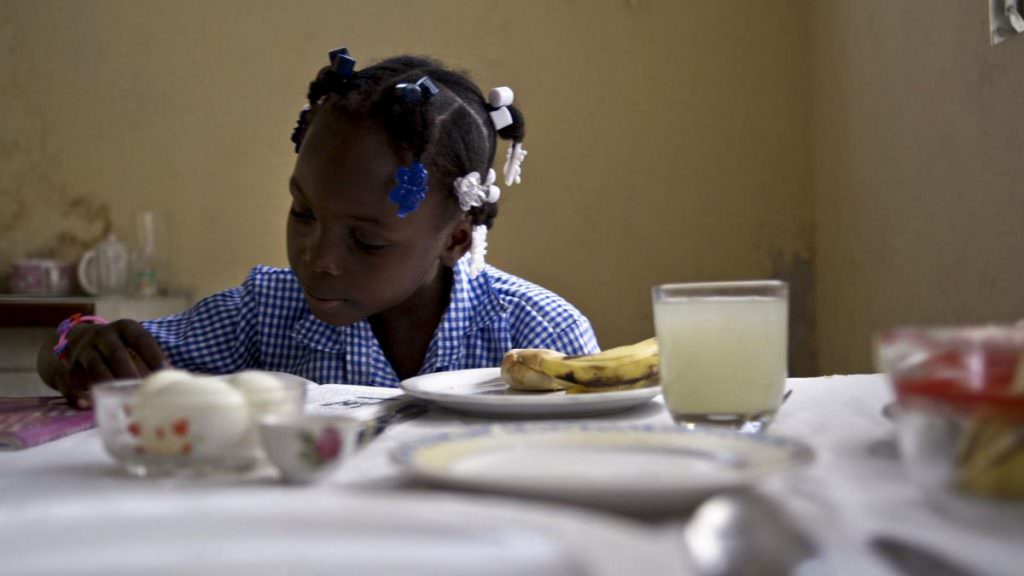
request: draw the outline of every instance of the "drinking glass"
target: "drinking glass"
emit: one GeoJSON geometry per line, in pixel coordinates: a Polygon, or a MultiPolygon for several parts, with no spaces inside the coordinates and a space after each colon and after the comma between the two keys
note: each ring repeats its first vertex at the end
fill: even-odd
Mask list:
{"type": "Polygon", "coordinates": [[[788,285],[780,281],[759,281],[666,284],[653,287],[653,305],[655,328],[659,344],[661,385],[668,410],[676,422],[691,428],[722,426],[757,433],[769,424],[782,401],[787,369],[788,285]]]}

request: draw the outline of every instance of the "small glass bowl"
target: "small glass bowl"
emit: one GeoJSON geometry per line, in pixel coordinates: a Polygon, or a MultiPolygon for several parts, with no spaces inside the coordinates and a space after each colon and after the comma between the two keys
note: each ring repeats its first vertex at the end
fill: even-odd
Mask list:
{"type": "Polygon", "coordinates": [[[140,412],[138,404],[141,379],[122,380],[96,385],[92,389],[95,419],[106,450],[126,471],[135,476],[151,476],[190,472],[205,474],[223,471],[244,471],[253,467],[265,458],[258,440],[257,428],[259,419],[269,414],[300,414],[304,408],[305,384],[301,379],[277,378],[282,386],[282,393],[274,404],[244,397],[241,403],[212,395],[185,398],[159,405],[158,409],[140,412]]]}
{"type": "Polygon", "coordinates": [[[899,404],[895,419],[901,456],[913,481],[932,495],[949,500],[951,495],[996,502],[1018,514],[1024,513],[1024,326],[985,326],[981,327],[901,328],[885,333],[875,341],[876,365],[891,378],[899,404]]]}

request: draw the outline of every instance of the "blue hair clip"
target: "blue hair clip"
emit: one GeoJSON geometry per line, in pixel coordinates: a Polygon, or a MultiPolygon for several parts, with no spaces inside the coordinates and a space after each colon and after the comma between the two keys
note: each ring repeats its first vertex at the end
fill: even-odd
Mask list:
{"type": "Polygon", "coordinates": [[[388,195],[389,199],[398,206],[398,217],[403,218],[416,210],[425,197],[427,188],[427,181],[428,173],[424,166],[421,162],[416,161],[407,167],[399,167],[396,173],[397,185],[391,189],[388,195]]]}
{"type": "Polygon", "coordinates": [[[318,100],[332,89],[337,87],[339,83],[343,85],[345,81],[353,76],[356,62],[349,54],[347,48],[342,47],[329,52],[330,69],[337,76],[327,76],[331,81],[328,86],[313,87],[322,84],[319,79],[310,89],[308,97],[310,101],[299,114],[296,125],[293,129],[290,139],[294,146],[295,153],[299,153],[305,132],[309,125],[311,118],[310,106],[315,104],[318,100]]]}
{"type": "Polygon", "coordinates": [[[401,98],[407,102],[414,102],[418,101],[427,102],[434,96],[439,93],[439,88],[428,76],[424,76],[415,83],[400,83],[395,86],[396,92],[401,98]]]}
{"type": "Polygon", "coordinates": [[[344,77],[352,77],[356,61],[350,57],[347,48],[342,47],[328,52],[332,70],[344,77]]]}

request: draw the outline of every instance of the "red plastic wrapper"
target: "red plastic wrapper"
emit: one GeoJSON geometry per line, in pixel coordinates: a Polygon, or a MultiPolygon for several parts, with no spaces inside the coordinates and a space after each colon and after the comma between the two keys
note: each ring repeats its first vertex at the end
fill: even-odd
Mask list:
{"type": "Polygon", "coordinates": [[[1006,326],[920,328],[898,328],[882,334],[876,343],[876,365],[891,378],[900,403],[904,405],[916,401],[928,401],[967,411],[981,411],[1024,420],[1024,325],[1006,326]]]}

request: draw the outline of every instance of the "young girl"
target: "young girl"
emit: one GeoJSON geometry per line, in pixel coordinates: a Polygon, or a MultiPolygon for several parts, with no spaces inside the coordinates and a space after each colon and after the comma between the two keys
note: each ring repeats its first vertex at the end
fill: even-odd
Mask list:
{"type": "Polygon", "coordinates": [[[141,323],[123,319],[106,325],[102,319],[75,317],[65,321],[39,354],[38,369],[44,381],[73,400],[84,401],[90,384],[110,379],[140,377],[167,364],[201,373],[225,373],[251,368],[289,372],[312,380],[388,387],[417,374],[499,365],[504,353],[513,348],[542,347],[577,355],[599,350],[590,322],[575,308],[552,292],[484,264],[486,234],[496,215],[500,191],[493,168],[498,137],[511,141],[504,166],[505,187],[519,181],[524,121],[509,88],[496,88],[486,98],[470,79],[430,59],[402,55],[358,71],[346,49],[338,49],[310,85],[308,102],[291,137],[299,156],[288,186],[292,200],[287,227],[288,269],[255,267],[242,285],[208,297],[184,313],[141,323]]]}

